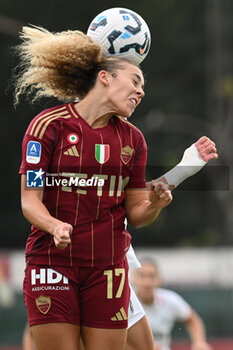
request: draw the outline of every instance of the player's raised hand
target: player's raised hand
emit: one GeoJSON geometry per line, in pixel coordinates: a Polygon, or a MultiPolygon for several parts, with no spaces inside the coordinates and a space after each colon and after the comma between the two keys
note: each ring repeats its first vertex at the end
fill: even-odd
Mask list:
{"type": "Polygon", "coordinates": [[[164,183],[164,182],[156,180],[152,180],[149,185],[149,189],[148,193],[149,199],[152,203],[156,205],[156,207],[161,208],[161,209],[167,206],[172,200],[172,195],[170,190],[169,189],[169,185],[164,183]]]}
{"type": "Polygon", "coordinates": [[[202,136],[195,144],[195,146],[199,153],[202,159],[206,162],[207,162],[211,159],[217,159],[218,157],[216,146],[214,142],[212,140],[205,136],[202,136]]]}
{"type": "Polygon", "coordinates": [[[61,249],[65,249],[71,242],[71,236],[73,229],[72,225],[69,225],[71,224],[61,222],[61,223],[57,225],[52,233],[53,235],[54,242],[57,248],[61,249]]]}
{"type": "Polygon", "coordinates": [[[172,186],[176,187],[182,182],[189,177],[192,176],[202,169],[210,159],[217,159],[218,157],[217,150],[214,142],[207,137],[203,135],[197,142],[193,144],[188,148],[186,149],[180,162],[173,168],[163,175],[167,183],[172,186]]]}

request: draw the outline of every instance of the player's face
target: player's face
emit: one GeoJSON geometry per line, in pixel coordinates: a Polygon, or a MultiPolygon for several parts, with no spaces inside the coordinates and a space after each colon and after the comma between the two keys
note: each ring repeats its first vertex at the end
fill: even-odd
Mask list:
{"type": "Polygon", "coordinates": [[[148,298],[152,296],[153,294],[154,289],[159,286],[161,281],[160,278],[157,268],[153,265],[149,263],[144,263],[141,268],[136,271],[133,281],[138,291],[143,297],[148,298]]]}
{"type": "Polygon", "coordinates": [[[137,67],[129,63],[125,63],[125,69],[118,70],[114,73],[109,75],[108,97],[113,109],[113,112],[118,115],[125,117],[130,117],[133,112],[138,105],[141,101],[145,94],[143,89],[144,87],[144,78],[141,70],[137,67]]]}

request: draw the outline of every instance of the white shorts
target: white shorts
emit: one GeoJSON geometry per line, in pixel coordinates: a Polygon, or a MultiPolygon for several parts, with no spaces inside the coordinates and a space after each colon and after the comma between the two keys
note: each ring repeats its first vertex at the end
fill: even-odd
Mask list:
{"type": "Polygon", "coordinates": [[[128,313],[128,329],[138,322],[141,319],[145,316],[145,312],[142,307],[131,285],[130,286],[130,291],[131,291],[129,308],[128,313]]]}

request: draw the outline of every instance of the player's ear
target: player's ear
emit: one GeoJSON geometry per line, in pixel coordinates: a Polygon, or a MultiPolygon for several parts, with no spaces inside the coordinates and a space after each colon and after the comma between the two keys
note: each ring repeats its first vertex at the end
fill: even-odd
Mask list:
{"type": "Polygon", "coordinates": [[[104,86],[108,86],[109,84],[109,74],[106,70],[102,70],[98,73],[98,77],[100,81],[104,86]]]}

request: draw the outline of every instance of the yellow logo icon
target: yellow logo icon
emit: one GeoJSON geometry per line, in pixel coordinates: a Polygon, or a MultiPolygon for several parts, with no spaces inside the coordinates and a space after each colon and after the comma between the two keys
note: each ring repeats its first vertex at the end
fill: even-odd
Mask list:
{"type": "Polygon", "coordinates": [[[114,317],[111,318],[112,321],[119,321],[126,320],[128,319],[125,311],[123,307],[121,307],[120,311],[116,313],[114,317]]]}
{"type": "Polygon", "coordinates": [[[68,149],[68,150],[64,152],[64,155],[75,156],[75,157],[79,157],[79,154],[77,149],[76,146],[72,146],[72,147],[68,149]]]}

